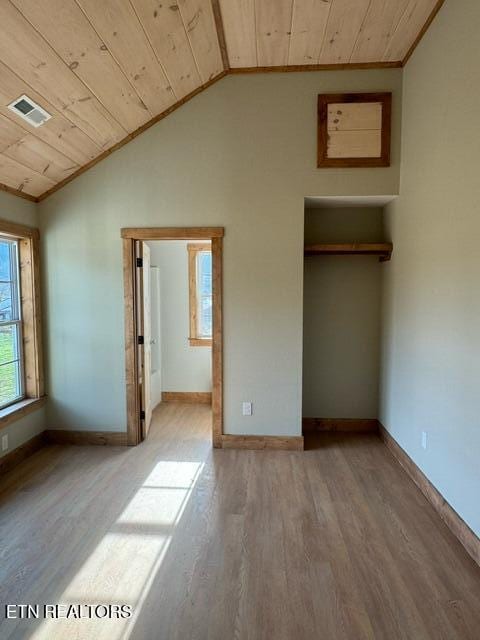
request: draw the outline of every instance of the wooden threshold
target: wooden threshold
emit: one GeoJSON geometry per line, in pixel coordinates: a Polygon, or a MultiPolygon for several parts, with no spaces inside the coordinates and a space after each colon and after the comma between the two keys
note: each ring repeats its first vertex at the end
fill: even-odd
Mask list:
{"type": "Polygon", "coordinates": [[[393,456],[400,465],[417,486],[439,515],[453,534],[459,541],[474,560],[480,567],[480,539],[446,500],[410,457],[391,435],[383,425],[379,422],[379,431],[380,437],[393,456]]]}
{"type": "Polygon", "coordinates": [[[378,256],[380,261],[390,261],[393,248],[392,243],[322,243],[318,244],[314,244],[304,245],[304,256],[327,255],[363,255],[378,256]]]}

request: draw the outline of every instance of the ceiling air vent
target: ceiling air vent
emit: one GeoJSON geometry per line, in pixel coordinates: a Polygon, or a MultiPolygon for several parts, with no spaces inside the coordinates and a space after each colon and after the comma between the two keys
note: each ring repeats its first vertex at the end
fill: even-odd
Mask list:
{"type": "Polygon", "coordinates": [[[8,105],[8,108],[35,127],[38,127],[51,118],[51,115],[26,95],[23,95],[8,105]]]}

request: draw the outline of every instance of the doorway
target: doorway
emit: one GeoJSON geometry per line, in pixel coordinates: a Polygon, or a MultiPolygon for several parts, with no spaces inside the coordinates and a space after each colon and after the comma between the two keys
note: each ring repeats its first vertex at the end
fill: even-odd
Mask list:
{"type": "Polygon", "coordinates": [[[304,277],[303,386],[302,427],[310,448],[324,441],[325,432],[378,432],[380,365],[382,331],[381,323],[382,305],[382,266],[390,260],[393,247],[385,238],[383,215],[383,202],[378,198],[338,199],[328,198],[310,199],[305,205],[304,232],[304,277]]]}
{"type": "MultiPolygon", "coordinates": [[[[223,367],[222,286],[223,228],[122,228],[123,250],[125,329],[126,383],[127,409],[127,434],[128,444],[135,445],[143,441],[147,435],[151,419],[152,401],[151,373],[153,369],[154,360],[159,357],[156,352],[158,336],[152,335],[151,308],[155,303],[155,272],[151,267],[151,243],[158,241],[189,241],[186,247],[209,247],[211,254],[211,335],[209,347],[211,347],[211,366],[212,442],[214,447],[222,447],[223,423],[223,367]]],[[[201,340],[201,329],[192,333],[192,319],[190,319],[189,343],[201,340]]],[[[189,265],[192,259],[189,254],[189,265]]]]}

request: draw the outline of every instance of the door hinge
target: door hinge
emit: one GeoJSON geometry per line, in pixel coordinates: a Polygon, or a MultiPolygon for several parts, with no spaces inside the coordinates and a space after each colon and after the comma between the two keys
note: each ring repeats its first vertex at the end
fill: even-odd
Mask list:
{"type": "Polygon", "coordinates": [[[144,336],[140,335],[138,337],[138,345],[143,345],[144,343],[144,336]]]}
{"type": "Polygon", "coordinates": [[[143,258],[136,258],[136,265],[138,268],[142,268],[143,266],[143,258]]]}
{"type": "Polygon", "coordinates": [[[145,411],[141,410],[140,413],[140,418],[141,420],[145,420],[145,411]]]}

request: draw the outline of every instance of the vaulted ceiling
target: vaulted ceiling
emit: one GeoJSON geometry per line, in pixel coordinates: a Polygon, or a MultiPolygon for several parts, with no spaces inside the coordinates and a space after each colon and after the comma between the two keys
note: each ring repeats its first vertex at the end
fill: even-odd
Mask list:
{"type": "Polygon", "coordinates": [[[435,0],[0,0],[0,188],[36,200],[45,197],[227,73],[307,69],[353,66],[402,66],[443,2],[435,0]],[[8,105],[25,93],[53,117],[36,129],[9,109],[8,105]]]}

